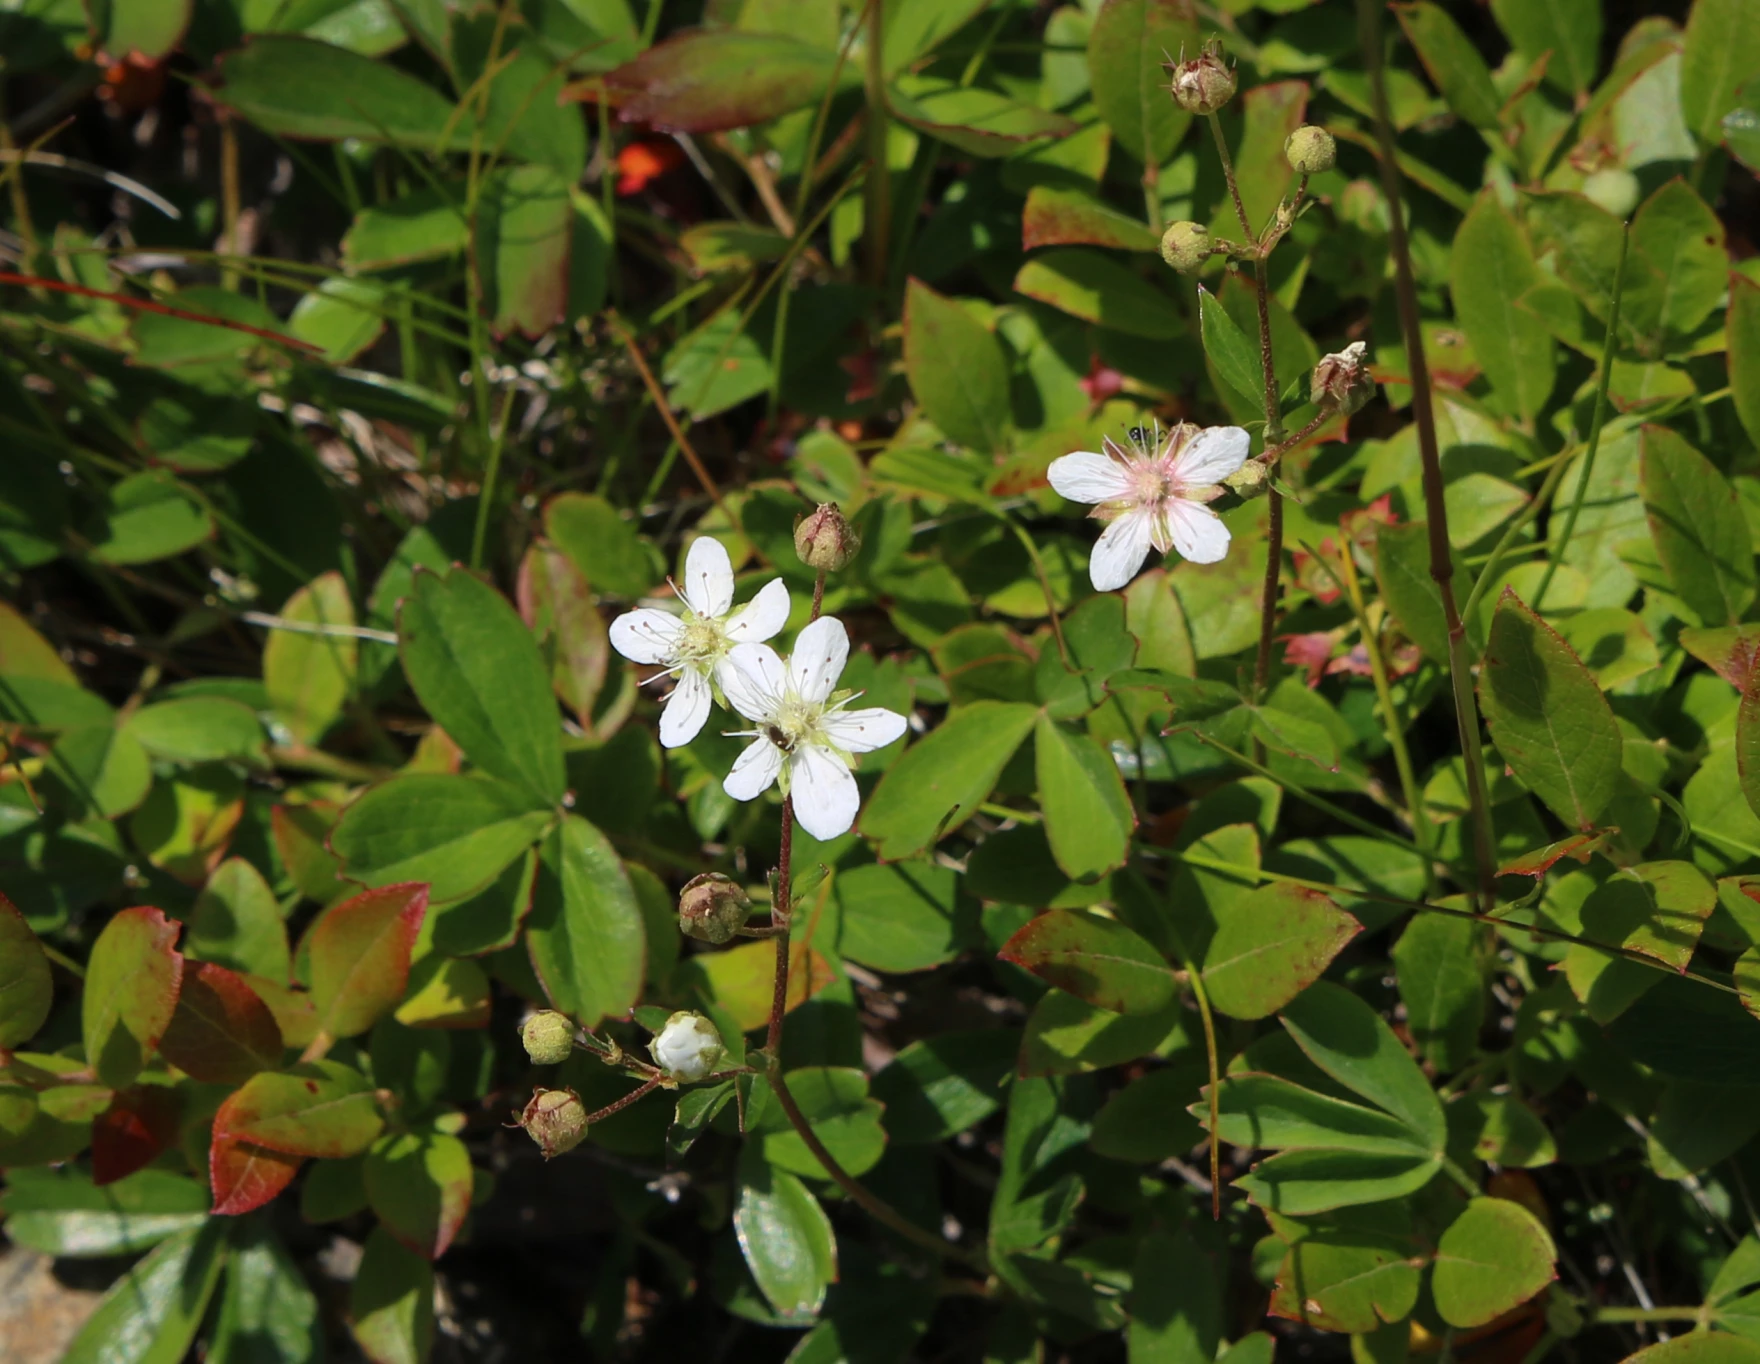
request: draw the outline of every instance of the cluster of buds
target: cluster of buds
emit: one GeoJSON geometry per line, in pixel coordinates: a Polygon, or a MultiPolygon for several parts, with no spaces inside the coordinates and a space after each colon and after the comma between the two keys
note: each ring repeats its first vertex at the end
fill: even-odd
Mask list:
{"type": "Polygon", "coordinates": [[[1213,39],[1204,45],[1195,59],[1163,63],[1171,78],[1170,92],[1176,104],[1182,109],[1194,114],[1205,115],[1213,114],[1227,104],[1237,89],[1236,75],[1223,59],[1221,44],[1213,39]]]}
{"type": "Polygon", "coordinates": [[[794,533],[794,541],[798,557],[808,566],[823,572],[840,571],[852,561],[861,548],[861,539],[850,526],[835,504],[822,504],[797,524],[794,533]]]}
{"type": "Polygon", "coordinates": [[[1323,410],[1345,416],[1352,415],[1366,405],[1375,394],[1377,386],[1368,369],[1365,357],[1366,346],[1363,341],[1351,343],[1342,351],[1324,356],[1316,365],[1312,373],[1310,393],[1311,401],[1323,410]]]}
{"type": "Polygon", "coordinates": [[[682,935],[714,945],[722,945],[733,939],[744,926],[751,911],[751,901],[742,887],[722,873],[706,873],[697,876],[685,885],[680,895],[678,907],[678,924],[682,935]]]}

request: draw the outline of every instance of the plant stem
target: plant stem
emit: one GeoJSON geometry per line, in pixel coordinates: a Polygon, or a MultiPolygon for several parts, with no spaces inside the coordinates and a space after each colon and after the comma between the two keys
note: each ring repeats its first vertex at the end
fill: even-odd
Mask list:
{"type": "Polygon", "coordinates": [[[868,120],[869,172],[866,188],[865,227],[868,248],[866,262],[870,285],[877,291],[884,287],[887,276],[891,205],[890,182],[887,149],[890,120],[885,95],[883,0],[870,0],[868,11],[868,32],[865,71],[865,89],[868,120]]]}
{"type": "MultiPolygon", "coordinates": [[[[220,110],[218,116],[220,136],[221,186],[224,256],[235,259],[239,254],[240,193],[239,180],[239,163],[236,124],[230,112],[220,110]]],[[[238,290],[239,274],[234,264],[223,264],[220,285],[227,290],[238,290]]]]}
{"type": "Polygon", "coordinates": [[[661,1080],[653,1077],[636,1089],[588,1116],[586,1120],[589,1127],[594,1123],[599,1122],[632,1105],[661,1086],[661,1080]]]}
{"type": "Polygon", "coordinates": [[[1278,775],[1253,758],[1207,736],[1198,735],[1202,741],[1254,773],[1274,782],[1301,801],[1373,837],[1389,841],[1415,852],[1423,851],[1417,844],[1394,831],[1381,827],[1278,775]]]}
{"type": "Polygon", "coordinates": [[[1605,415],[1623,290],[1623,280],[1629,244],[1630,227],[1628,222],[1623,230],[1612,293],[1598,384],[1589,438],[1573,497],[1555,551],[1549,558],[1531,605],[1537,615],[1540,611],[1544,597],[1573,534],[1584,502],[1599,444],[1605,415]]]}
{"type": "Polygon", "coordinates": [[[1471,682],[1464,627],[1452,593],[1452,561],[1438,445],[1414,273],[1404,220],[1403,203],[1383,67],[1378,0],[1358,0],[1360,48],[1371,79],[1381,176],[1389,213],[1389,244],[1395,267],[1395,293],[1412,385],[1412,405],[1421,455],[1432,575],[1438,587],[1448,633],[1450,678],[1463,754],[1466,760],[1468,793],[1473,823],[1477,897],[1483,911],[1495,903],[1495,867],[1491,820],[1485,787],[1477,710],[1471,682]]]}
{"type": "Polygon", "coordinates": [[[1703,1308],[1678,1306],[1674,1307],[1612,1307],[1596,1308],[1589,1316],[1590,1324],[1660,1322],[1680,1321],[1701,1323],[1703,1308]]]}
{"type": "Polygon", "coordinates": [[[1220,1068],[1218,1047],[1212,1010],[1202,978],[1201,968],[1196,963],[1188,963],[1187,978],[1199,1011],[1205,1039],[1209,1086],[1209,1166],[1213,1220],[1221,1221],[1220,1147],[1218,1133],[1220,1068]]]}

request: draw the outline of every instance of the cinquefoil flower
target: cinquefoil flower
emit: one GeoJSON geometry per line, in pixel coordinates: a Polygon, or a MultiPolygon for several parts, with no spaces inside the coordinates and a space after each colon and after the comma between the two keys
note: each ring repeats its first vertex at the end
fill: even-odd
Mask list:
{"type": "Polygon", "coordinates": [[[1164,434],[1157,423],[1153,428],[1132,427],[1128,450],[1106,436],[1102,453],[1074,452],[1052,462],[1047,472],[1052,487],[1068,500],[1097,504],[1091,515],[1108,523],[1091,554],[1090,575],[1095,590],[1108,591],[1125,586],[1138,572],[1151,547],[1164,554],[1172,549],[1195,563],[1214,563],[1225,557],[1231,537],[1227,528],[1207,504],[1223,494],[1222,481],[1241,467],[1247,456],[1251,438],[1239,427],[1198,428],[1181,422],[1164,434]]]}
{"type": "Polygon", "coordinates": [[[738,757],[723,786],[729,795],[740,801],[752,800],[779,780],[802,827],[816,838],[827,841],[849,831],[859,809],[859,792],[851,770],[851,755],[877,749],[899,738],[906,729],[906,717],[883,708],[843,709],[856,695],[833,695],[849,654],[848,636],[840,621],[826,616],[809,624],[799,635],[793,655],[786,664],[765,644],[739,644],[731,651],[722,686],[730,705],[759,728],[737,732],[755,739],[738,757]]]}
{"type": "Polygon", "coordinates": [[[674,586],[686,609],[680,617],[654,608],[640,608],[620,615],[610,626],[609,640],[622,656],[639,664],[663,666],[677,681],[663,708],[659,728],[660,743],[671,749],[688,743],[700,732],[709,714],[712,698],[711,679],[726,689],[729,653],[736,645],[767,640],[784,628],[789,612],[789,596],[781,578],[771,580],[742,610],[732,612],[735,582],[728,551],[714,537],[702,535],[693,542],[687,555],[683,584],[674,586]]]}

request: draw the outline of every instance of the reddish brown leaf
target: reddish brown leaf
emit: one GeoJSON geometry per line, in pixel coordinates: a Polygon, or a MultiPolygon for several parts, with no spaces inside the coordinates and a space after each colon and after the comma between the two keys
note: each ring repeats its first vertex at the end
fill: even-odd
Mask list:
{"type": "Polygon", "coordinates": [[[212,1212],[221,1215],[237,1215],[249,1212],[269,1202],[291,1182],[301,1163],[301,1158],[282,1154],[222,1135],[217,1125],[210,1147],[210,1176],[213,1199],[212,1212]]]}
{"type": "MultiPolygon", "coordinates": [[[[733,30],[690,29],[671,37],[603,77],[603,88],[617,104],[621,121],[644,123],[667,131],[701,133],[754,125],[815,102],[823,95],[837,67],[836,53],[784,35],[733,30]]],[[[856,79],[858,71],[846,63],[845,79],[856,79]]]]}
{"type": "Polygon", "coordinates": [[[426,911],[429,887],[424,883],[400,883],[366,892],[331,907],[311,930],[309,945],[313,997],[321,1030],[338,1039],[365,1032],[400,1001],[407,983],[411,951],[426,911]]]}
{"type": "Polygon", "coordinates": [[[1760,631],[1751,626],[1727,626],[1714,628],[1685,628],[1680,631],[1679,643],[1692,655],[1712,668],[1718,675],[1741,691],[1746,692],[1756,659],[1760,654],[1760,631]]]}
{"type": "Polygon", "coordinates": [[[1078,191],[1047,186],[1035,186],[1029,191],[1022,219],[1022,250],[1052,245],[1083,244],[1146,252],[1158,249],[1158,237],[1141,223],[1078,191]]]}
{"type": "Polygon", "coordinates": [[[239,973],[209,962],[185,978],[175,1013],[160,1043],[161,1052],[171,1063],[203,1083],[239,1084],[258,1072],[280,1065],[284,1048],[282,1034],[273,1013],[239,973]]]}
{"type": "Polygon", "coordinates": [[[89,958],[82,1002],[82,1027],[86,1056],[101,1082],[115,1089],[125,1086],[133,1080],[157,1046],[174,1012],[183,972],[184,957],[173,948],[181,926],[155,907],[126,908],[114,916],[100,933],[89,958]]]}
{"type": "Polygon", "coordinates": [[[274,1018],[286,1047],[303,1050],[317,1035],[318,1025],[316,1011],[309,993],[281,982],[254,975],[244,975],[243,980],[263,1002],[274,1018]]]}
{"type": "Polygon", "coordinates": [[[162,1085],[140,1085],[117,1093],[110,1106],[93,1121],[91,1158],[94,1185],[106,1185],[142,1169],[177,1140],[181,1105],[176,1091],[162,1085]]]}
{"type": "Polygon", "coordinates": [[[1560,860],[1568,855],[1581,863],[1587,863],[1591,853],[1600,848],[1612,830],[1576,834],[1511,860],[1498,868],[1498,875],[1523,875],[1540,879],[1560,860]]]}

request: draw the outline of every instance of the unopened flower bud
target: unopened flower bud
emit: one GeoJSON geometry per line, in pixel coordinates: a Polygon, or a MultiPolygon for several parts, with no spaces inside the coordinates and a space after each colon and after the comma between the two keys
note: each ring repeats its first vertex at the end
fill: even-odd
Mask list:
{"type": "Polygon", "coordinates": [[[1601,208],[1619,218],[1627,219],[1638,202],[1641,192],[1640,183],[1631,171],[1615,166],[1593,172],[1585,178],[1581,187],[1582,194],[1601,208]]]}
{"type": "Polygon", "coordinates": [[[1266,465],[1257,459],[1248,459],[1238,469],[1224,479],[1225,485],[1248,501],[1265,493],[1268,489],[1271,475],[1266,465]]]}
{"type": "Polygon", "coordinates": [[[1310,398],[1317,406],[1348,416],[1361,409],[1374,395],[1377,387],[1365,361],[1366,344],[1358,340],[1342,351],[1324,356],[1315,367],[1311,381],[1310,398]]]}
{"type": "Polygon", "coordinates": [[[698,1012],[680,1011],[671,1015],[650,1044],[650,1052],[656,1064],[673,1079],[683,1083],[693,1083],[708,1076],[722,1059],[724,1049],[720,1034],[711,1020],[698,1012]]]}
{"type": "Polygon", "coordinates": [[[535,1012],[525,1020],[520,1029],[521,1040],[532,1062],[541,1065],[558,1064],[568,1059],[574,1049],[575,1031],[573,1022],[563,1014],[552,1010],[535,1012]]]}
{"type": "Polygon", "coordinates": [[[588,1114],[578,1094],[569,1089],[548,1090],[537,1089],[521,1114],[519,1123],[539,1146],[544,1158],[548,1159],[572,1149],[584,1139],[588,1130],[588,1114]]]}
{"type": "Polygon", "coordinates": [[[730,941],[745,923],[750,913],[751,902],[744,890],[730,878],[720,873],[704,873],[687,883],[680,895],[678,909],[679,929],[685,936],[717,945],[730,941]]]}
{"type": "Polygon", "coordinates": [[[810,567],[824,571],[837,571],[847,566],[860,549],[861,539],[849,525],[835,504],[825,503],[798,523],[795,529],[794,541],[799,559],[810,567]]]}
{"type": "Polygon", "coordinates": [[[1212,253],[1212,240],[1208,231],[1203,225],[1193,221],[1178,221],[1168,227],[1161,240],[1161,253],[1167,265],[1182,273],[1193,273],[1199,270],[1212,253]]]}
{"type": "Polygon", "coordinates": [[[1178,107],[1195,114],[1212,114],[1227,104],[1236,91],[1236,76],[1223,59],[1221,45],[1212,41],[1192,60],[1165,64],[1172,77],[1170,91],[1178,107]]]}
{"type": "Polygon", "coordinates": [[[1286,140],[1284,149],[1287,162],[1294,171],[1305,176],[1316,175],[1332,169],[1336,165],[1337,153],[1335,140],[1325,129],[1314,125],[1303,125],[1292,132],[1286,140]]]}

